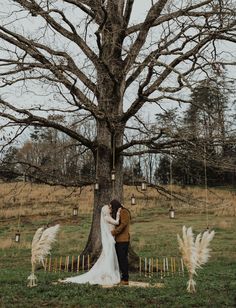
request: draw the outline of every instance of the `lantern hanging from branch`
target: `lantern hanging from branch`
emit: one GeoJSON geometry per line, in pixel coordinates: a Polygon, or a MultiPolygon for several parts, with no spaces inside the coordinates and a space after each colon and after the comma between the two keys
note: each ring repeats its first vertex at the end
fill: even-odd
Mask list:
{"type": "Polygon", "coordinates": [[[114,168],[111,172],[111,180],[114,181],[115,181],[116,173],[114,168]]]}
{"type": "Polygon", "coordinates": [[[175,217],[175,211],[172,205],[169,210],[169,217],[170,219],[174,219],[175,217]]]}
{"type": "Polygon", "coordinates": [[[134,194],[132,194],[131,199],[131,205],[136,205],[136,200],[134,194]]]}
{"type": "Polygon", "coordinates": [[[95,171],[96,175],[96,178],[94,186],[94,190],[97,191],[99,190],[98,175],[98,149],[97,147],[96,156],[96,167],[95,171]]]}
{"type": "Polygon", "coordinates": [[[96,181],[94,185],[94,188],[97,192],[99,189],[99,184],[97,178],[96,181]]]}
{"type": "Polygon", "coordinates": [[[74,206],[73,208],[73,212],[72,213],[74,217],[78,216],[78,206],[74,206]]]}
{"type": "Polygon", "coordinates": [[[15,242],[18,243],[20,242],[20,232],[18,229],[17,232],[15,234],[15,242]]]}
{"type": "Polygon", "coordinates": [[[146,191],[147,189],[147,182],[144,180],[141,184],[141,189],[142,191],[146,191]]]}

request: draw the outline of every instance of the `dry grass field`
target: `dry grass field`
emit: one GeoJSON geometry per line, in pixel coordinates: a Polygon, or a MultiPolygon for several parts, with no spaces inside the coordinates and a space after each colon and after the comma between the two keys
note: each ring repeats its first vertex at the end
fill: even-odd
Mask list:
{"type": "MultiPolygon", "coordinates": [[[[75,205],[79,206],[80,213],[91,213],[93,204],[93,187],[86,187],[81,189],[71,188],[65,188],[60,186],[38,185],[21,182],[15,183],[0,183],[0,220],[9,219],[13,219],[20,216],[28,217],[43,216],[59,216],[61,217],[70,216],[75,205]]],[[[177,196],[177,198],[172,198],[173,200],[161,191],[159,193],[155,188],[150,188],[144,193],[137,187],[130,187],[124,186],[124,203],[131,211],[135,215],[141,211],[144,207],[154,207],[158,206],[168,208],[171,204],[181,211],[201,212],[208,211],[213,212],[217,215],[222,216],[236,216],[236,192],[232,192],[228,190],[213,188],[206,190],[202,188],[190,187],[183,188],[176,186],[173,187],[173,196],[177,196]],[[131,207],[130,200],[132,194],[135,195],[137,204],[131,207]]],[[[170,192],[169,187],[164,188],[170,192]]]]}

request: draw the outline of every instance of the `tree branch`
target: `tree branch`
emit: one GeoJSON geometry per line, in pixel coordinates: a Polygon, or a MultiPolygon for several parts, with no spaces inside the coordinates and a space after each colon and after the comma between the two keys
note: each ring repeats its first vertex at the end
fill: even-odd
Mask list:
{"type": "MultiPolygon", "coordinates": [[[[54,29],[66,38],[72,41],[78,45],[84,53],[96,67],[99,65],[99,60],[97,56],[89,47],[85,42],[78,34],[75,30],[76,29],[72,26],[73,31],[71,32],[67,30],[67,29],[63,27],[50,16],[50,11],[46,11],[44,10],[33,0],[29,3],[28,1],[24,0],[14,0],[18,3],[23,7],[29,11],[35,13],[33,14],[39,15],[54,29]]],[[[59,12],[61,13],[59,14],[63,16],[63,12],[59,12]]]]}
{"type": "Polygon", "coordinates": [[[151,7],[144,22],[142,26],[139,30],[139,32],[138,36],[133,45],[130,49],[129,52],[124,61],[124,67],[125,72],[129,71],[130,68],[133,64],[143,45],[144,44],[148,34],[149,30],[156,19],[161,13],[166,4],[168,0],[159,0],[151,7]]]}
{"type": "Polygon", "coordinates": [[[17,108],[5,101],[0,98],[0,104],[6,108],[9,108],[10,110],[26,117],[18,118],[15,116],[11,114],[6,111],[2,112],[0,112],[0,116],[4,118],[6,118],[16,123],[23,125],[33,126],[50,127],[58,130],[64,133],[72,138],[77,140],[92,150],[94,149],[94,143],[75,131],[63,125],[48,119],[34,115],[30,112],[28,110],[24,109],[17,108]]]}

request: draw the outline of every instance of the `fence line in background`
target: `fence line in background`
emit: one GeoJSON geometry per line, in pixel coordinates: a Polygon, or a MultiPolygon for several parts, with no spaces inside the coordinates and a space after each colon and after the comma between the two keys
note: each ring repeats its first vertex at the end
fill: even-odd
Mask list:
{"type": "MultiPolygon", "coordinates": [[[[177,274],[184,277],[184,265],[182,257],[157,257],[153,258],[143,257],[139,257],[139,272],[140,276],[144,275],[146,277],[151,277],[155,275],[161,278],[168,276],[173,276],[177,274]]],[[[55,258],[50,257],[45,259],[44,267],[45,271],[50,272],[84,272],[89,270],[91,265],[90,262],[90,255],[80,255],[76,256],[72,255],[73,256],[57,257],[53,257],[55,258]]]]}

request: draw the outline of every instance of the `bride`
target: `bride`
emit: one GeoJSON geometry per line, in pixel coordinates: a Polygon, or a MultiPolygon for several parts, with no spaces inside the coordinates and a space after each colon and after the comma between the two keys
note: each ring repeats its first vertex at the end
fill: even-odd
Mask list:
{"type": "Polygon", "coordinates": [[[120,215],[120,211],[117,212],[116,220],[111,217],[111,206],[106,205],[102,207],[101,214],[100,222],[101,232],[102,252],[100,256],[96,262],[93,266],[87,273],[77,276],[68,278],[61,281],[68,283],[76,283],[81,284],[86,283],[104,285],[112,285],[120,283],[120,274],[118,262],[115,247],[115,241],[111,233],[114,228],[114,226],[119,224],[120,215]]]}

